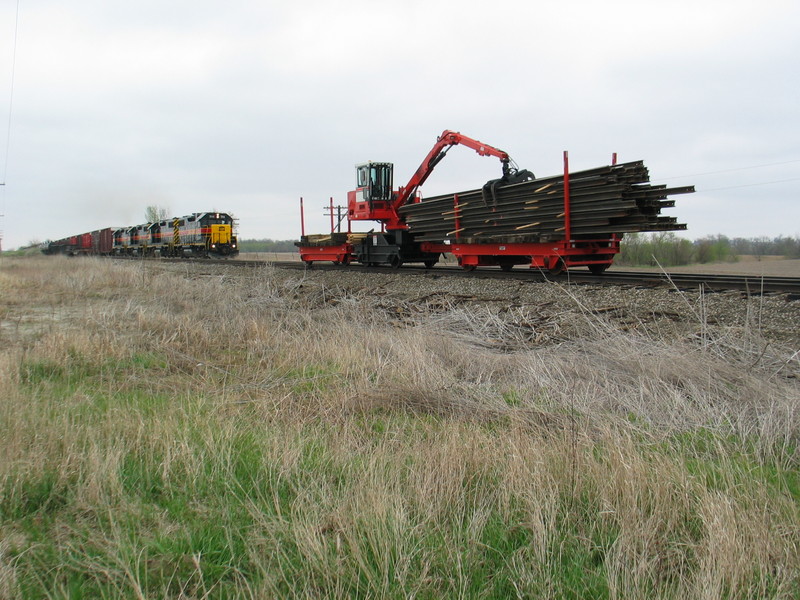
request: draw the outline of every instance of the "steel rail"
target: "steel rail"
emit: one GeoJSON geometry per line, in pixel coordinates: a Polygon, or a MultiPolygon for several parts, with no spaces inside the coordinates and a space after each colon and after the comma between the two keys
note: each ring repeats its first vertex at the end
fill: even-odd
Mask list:
{"type": "Polygon", "coordinates": [[[363,265],[337,265],[321,262],[309,267],[301,261],[272,261],[229,259],[212,259],[194,260],[178,258],[157,258],[152,260],[158,262],[189,262],[200,265],[216,265],[245,268],[272,267],[297,270],[348,270],[359,273],[395,274],[413,276],[441,276],[523,280],[533,282],[550,282],[598,285],[623,285],[639,287],[657,287],[670,286],[681,290],[698,289],[709,291],[738,290],[753,295],[769,293],[788,293],[787,300],[800,300],[800,277],[783,277],[748,275],[725,275],[715,274],[612,270],[597,276],[583,270],[569,270],[556,277],[545,271],[520,267],[506,273],[495,267],[481,267],[469,272],[455,265],[439,265],[431,269],[415,265],[405,265],[399,269],[383,266],[371,267],[363,265]]]}
{"type": "Polygon", "coordinates": [[[481,267],[469,272],[455,265],[439,265],[431,269],[415,265],[405,265],[397,270],[387,266],[339,265],[323,262],[315,263],[311,268],[300,260],[292,261],[245,260],[240,258],[226,259],[169,258],[109,257],[117,259],[142,261],[152,264],[174,263],[222,266],[238,268],[261,268],[272,267],[295,270],[347,270],[363,273],[395,274],[413,276],[442,276],[523,280],[533,282],[550,282],[601,285],[625,285],[639,287],[657,287],[670,286],[681,290],[700,289],[711,291],[736,290],[753,295],[768,293],[787,293],[787,300],[800,300],[800,277],[792,277],[664,272],[611,270],[597,276],[583,270],[568,270],[557,276],[537,269],[520,267],[506,273],[495,267],[481,267]]]}

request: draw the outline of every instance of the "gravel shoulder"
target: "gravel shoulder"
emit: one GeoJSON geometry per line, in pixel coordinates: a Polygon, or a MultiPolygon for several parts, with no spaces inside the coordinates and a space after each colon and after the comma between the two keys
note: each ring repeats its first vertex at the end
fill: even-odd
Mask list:
{"type": "Polygon", "coordinates": [[[511,278],[507,280],[486,279],[475,276],[456,277],[438,275],[434,272],[413,276],[394,273],[365,273],[354,267],[348,270],[308,270],[301,274],[294,270],[274,269],[276,277],[285,281],[301,279],[298,293],[317,295],[324,289],[327,302],[345,298],[366,299],[386,309],[388,322],[398,324],[413,318],[415,313],[445,312],[465,308],[483,311],[504,322],[530,329],[530,340],[540,344],[555,343],[588,335],[597,327],[611,327],[658,338],[677,338],[697,340],[704,343],[729,339],[750,340],[756,345],[777,345],[795,350],[800,348],[800,301],[789,301],[786,294],[751,296],[735,291],[716,292],[680,291],[667,287],[603,286],[534,281],[511,278]]]}

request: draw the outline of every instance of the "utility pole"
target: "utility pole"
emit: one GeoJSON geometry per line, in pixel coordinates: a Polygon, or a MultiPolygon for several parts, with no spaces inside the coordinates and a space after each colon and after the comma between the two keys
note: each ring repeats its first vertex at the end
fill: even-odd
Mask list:
{"type": "Polygon", "coordinates": [[[335,216],[336,222],[334,228],[337,232],[341,233],[341,225],[345,218],[346,214],[346,207],[341,205],[327,205],[323,207],[325,212],[323,216],[328,216],[332,218],[332,223],[335,216]]]}
{"type": "MultiPolygon", "coordinates": [[[[0,231],[0,253],[2,253],[3,230],[1,228],[0,231]]],[[[0,186],[5,186],[5,182],[0,182],[0,186]]],[[[4,214],[0,214],[0,218],[4,218],[4,214]]]]}

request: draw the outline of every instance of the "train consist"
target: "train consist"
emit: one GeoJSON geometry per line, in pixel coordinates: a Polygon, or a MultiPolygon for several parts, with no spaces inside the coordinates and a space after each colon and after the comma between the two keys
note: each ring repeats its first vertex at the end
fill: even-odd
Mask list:
{"type": "Polygon", "coordinates": [[[694,192],[694,186],[670,187],[649,184],[649,172],[641,161],[617,164],[614,156],[611,165],[573,173],[569,171],[568,154],[564,153],[564,175],[536,179],[531,172],[518,169],[506,152],[446,129],[405,186],[393,189],[393,164],[385,162],[371,162],[356,166],[357,189],[348,193],[347,232],[335,231],[331,206],[331,234],[305,235],[301,201],[301,238],[297,244],[302,260],[309,266],[316,261],[329,261],[339,264],[387,265],[396,268],[405,263],[422,263],[430,269],[444,253],[452,254],[467,271],[479,266],[497,266],[506,271],[520,264],[557,274],[570,267],[586,266],[595,274],[603,273],[612,263],[625,233],[686,229],[672,217],[660,216],[661,209],[674,206],[668,195],[694,192]],[[502,162],[502,176],[485,184],[482,188],[422,200],[417,191],[453,145],[465,145],[483,156],[494,156],[502,162]],[[351,221],[372,221],[378,223],[379,231],[352,233],[351,221]]]}
{"type": "Polygon", "coordinates": [[[218,212],[202,212],[151,223],[119,228],[107,228],[43,243],[42,250],[45,254],[138,256],[187,257],[233,257],[239,254],[237,238],[234,229],[234,220],[229,214],[218,212]]]}

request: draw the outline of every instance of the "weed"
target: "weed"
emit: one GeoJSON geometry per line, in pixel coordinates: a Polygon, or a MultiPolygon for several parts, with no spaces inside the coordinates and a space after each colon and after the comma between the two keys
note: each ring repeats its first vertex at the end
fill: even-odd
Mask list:
{"type": "MultiPolygon", "coordinates": [[[[0,362],[0,594],[13,598],[276,597],[495,598],[796,597],[800,584],[800,478],[797,466],[797,383],[775,375],[778,363],[750,336],[725,335],[704,320],[702,342],[622,330],[592,312],[575,290],[562,290],[576,312],[558,343],[542,347],[528,327],[501,319],[497,311],[441,303],[424,310],[402,304],[403,325],[386,336],[385,313],[372,296],[282,275],[272,268],[234,278],[201,266],[26,259],[3,267],[4,290],[36,289],[41,309],[59,315],[40,336],[17,340],[0,362]]],[[[532,313],[521,309],[509,317],[530,324],[532,313]]]]}

